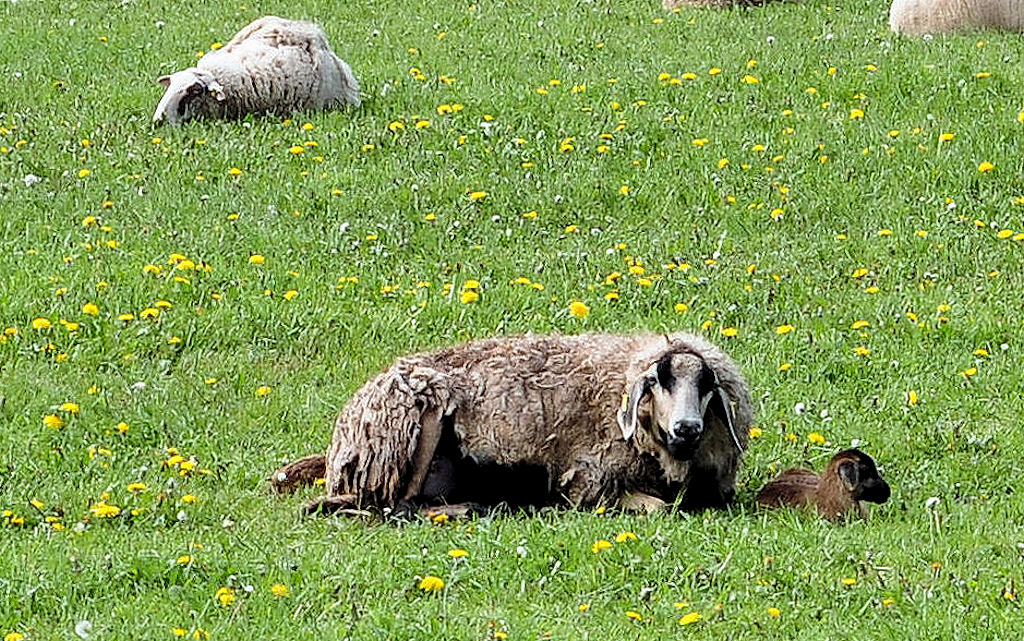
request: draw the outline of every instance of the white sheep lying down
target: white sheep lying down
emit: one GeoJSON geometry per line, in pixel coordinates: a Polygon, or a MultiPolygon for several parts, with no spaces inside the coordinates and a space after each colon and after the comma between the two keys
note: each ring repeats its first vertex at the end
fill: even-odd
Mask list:
{"type": "Polygon", "coordinates": [[[1024,0],[894,0],[890,9],[890,26],[893,31],[913,35],[946,33],[965,28],[998,29],[1012,31],[1024,31],[1024,0]]]}
{"type": "Polygon", "coordinates": [[[341,411],[327,455],[312,456],[282,468],[270,481],[281,491],[326,475],[327,497],[310,505],[310,509],[403,509],[453,503],[592,506],[603,504],[650,510],[680,498],[682,508],[722,507],[733,499],[738,464],[747,442],[752,410],[748,387],[735,363],[722,350],[700,337],[679,333],[667,335],[532,335],[486,339],[402,358],[361,387],[341,411]]]}
{"type": "Polygon", "coordinates": [[[153,115],[154,122],[178,124],[200,117],[239,118],[249,113],[283,115],[299,110],[328,109],[360,103],[358,83],[349,65],[335,55],[323,30],[315,24],[268,16],[256,20],[237,33],[225,46],[203,56],[195,66],[158,79],[167,88],[153,115]]]}

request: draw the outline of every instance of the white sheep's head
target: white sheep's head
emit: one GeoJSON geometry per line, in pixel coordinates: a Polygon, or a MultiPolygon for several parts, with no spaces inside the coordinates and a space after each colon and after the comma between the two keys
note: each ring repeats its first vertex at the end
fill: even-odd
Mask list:
{"type": "Polygon", "coordinates": [[[196,68],[189,68],[170,75],[161,76],[157,81],[167,88],[157,107],[153,117],[154,123],[166,122],[172,125],[177,125],[188,121],[202,113],[208,103],[224,101],[225,97],[224,89],[209,72],[196,68]]]}
{"type": "Polygon", "coordinates": [[[628,440],[636,436],[638,428],[644,431],[645,440],[650,439],[675,459],[685,461],[693,458],[713,421],[720,421],[730,433],[732,441],[736,442],[732,420],[732,412],[729,397],[720,386],[717,374],[699,354],[687,350],[675,351],[670,350],[630,381],[617,417],[624,438],[628,440]]]}

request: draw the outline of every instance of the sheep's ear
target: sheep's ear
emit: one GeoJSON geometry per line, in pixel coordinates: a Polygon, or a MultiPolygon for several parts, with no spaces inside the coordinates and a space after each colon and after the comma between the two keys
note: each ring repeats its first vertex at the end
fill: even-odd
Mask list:
{"type": "Polygon", "coordinates": [[[838,467],[837,472],[847,491],[853,492],[859,482],[859,476],[858,467],[856,463],[852,461],[843,461],[838,467]]]}
{"type": "Polygon", "coordinates": [[[157,78],[157,82],[165,87],[168,87],[171,81],[171,77],[168,75],[164,75],[157,78]]]}
{"type": "Polygon", "coordinates": [[[706,410],[711,412],[715,416],[719,418],[726,426],[733,442],[739,451],[743,449],[737,436],[735,430],[730,400],[725,390],[720,386],[716,385],[711,394],[706,410]]]}
{"type": "Polygon", "coordinates": [[[617,421],[622,432],[624,440],[630,440],[636,432],[638,420],[638,409],[641,402],[649,395],[651,387],[650,377],[645,374],[637,378],[623,396],[621,405],[617,414],[617,421]]]}
{"type": "Polygon", "coordinates": [[[207,86],[207,88],[211,95],[219,102],[225,100],[226,96],[222,85],[215,81],[210,81],[207,86]]]}

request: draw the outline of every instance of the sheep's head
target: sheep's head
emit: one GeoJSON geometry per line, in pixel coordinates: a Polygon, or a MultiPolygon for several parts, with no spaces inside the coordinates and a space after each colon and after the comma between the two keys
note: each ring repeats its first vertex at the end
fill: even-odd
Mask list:
{"type": "Polygon", "coordinates": [[[889,499],[891,490],[888,484],[881,476],[872,457],[858,449],[854,448],[839,452],[830,462],[824,474],[827,478],[831,474],[836,474],[849,494],[853,500],[862,500],[881,504],[889,499]]]}
{"type": "Polygon", "coordinates": [[[196,68],[191,68],[158,78],[158,82],[164,86],[166,90],[157,107],[153,117],[155,123],[167,122],[168,124],[175,125],[187,122],[203,111],[205,104],[223,101],[226,97],[223,88],[210,73],[196,68]]]}
{"type": "Polygon", "coordinates": [[[720,420],[732,432],[732,413],[729,398],[719,384],[717,374],[698,354],[683,351],[667,353],[630,382],[617,418],[625,440],[633,438],[639,428],[644,430],[647,436],[677,460],[691,460],[696,453],[712,420],[720,420]]]}

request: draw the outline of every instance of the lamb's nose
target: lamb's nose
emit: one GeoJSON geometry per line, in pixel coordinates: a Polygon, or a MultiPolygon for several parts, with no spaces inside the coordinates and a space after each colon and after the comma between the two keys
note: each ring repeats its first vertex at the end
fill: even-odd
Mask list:
{"type": "Polygon", "coordinates": [[[699,419],[684,419],[676,422],[673,426],[672,432],[674,437],[682,439],[692,439],[699,435],[703,428],[703,422],[699,419]]]}

